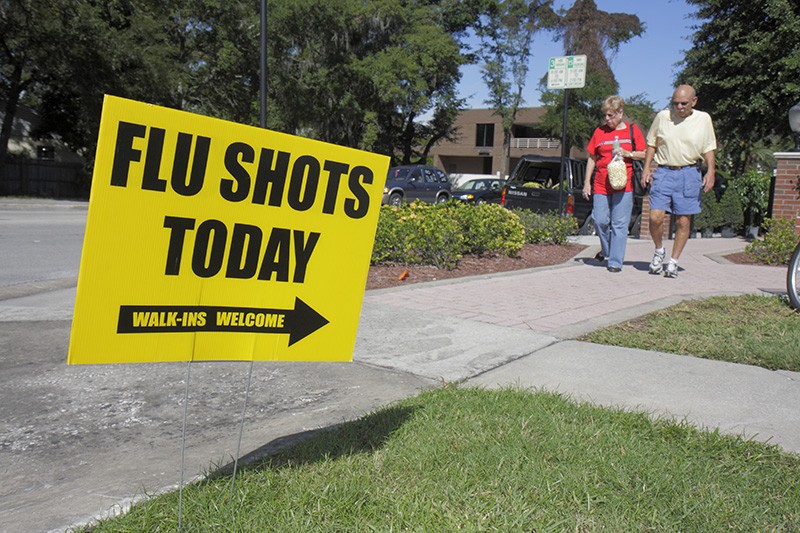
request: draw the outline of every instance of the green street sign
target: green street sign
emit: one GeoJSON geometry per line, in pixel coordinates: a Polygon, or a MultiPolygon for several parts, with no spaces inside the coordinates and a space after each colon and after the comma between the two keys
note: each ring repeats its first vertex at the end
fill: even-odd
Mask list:
{"type": "Polygon", "coordinates": [[[586,64],[586,55],[578,55],[574,56],[565,56],[551,57],[549,61],[548,78],[547,85],[548,89],[564,89],[581,88],[585,86],[586,64]]]}

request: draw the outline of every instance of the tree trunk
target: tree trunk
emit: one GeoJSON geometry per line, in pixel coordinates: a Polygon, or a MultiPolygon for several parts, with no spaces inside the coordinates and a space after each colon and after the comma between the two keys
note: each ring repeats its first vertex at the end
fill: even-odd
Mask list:
{"type": "Polygon", "coordinates": [[[505,178],[509,173],[509,168],[511,148],[511,142],[512,132],[509,130],[504,130],[503,141],[503,155],[499,171],[500,171],[500,179],[505,178]]]}
{"type": "Polygon", "coordinates": [[[6,187],[6,162],[8,150],[8,146],[19,101],[20,96],[24,90],[27,83],[21,83],[22,68],[20,65],[16,65],[10,77],[10,86],[5,106],[2,127],[0,127],[0,192],[5,191],[6,187]]]}
{"type": "MultiPolygon", "coordinates": [[[[403,164],[412,164],[412,160],[414,149],[413,143],[415,135],[415,123],[414,125],[415,114],[411,113],[404,117],[405,123],[401,137],[403,146],[403,164]]],[[[420,162],[424,164],[426,162],[422,161],[420,162]]]]}

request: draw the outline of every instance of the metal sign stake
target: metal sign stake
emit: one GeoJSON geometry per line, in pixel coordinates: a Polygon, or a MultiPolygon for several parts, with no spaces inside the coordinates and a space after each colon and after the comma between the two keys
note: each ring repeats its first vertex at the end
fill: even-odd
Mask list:
{"type": "Polygon", "coordinates": [[[241,445],[245,420],[245,415],[248,403],[250,389],[251,385],[254,362],[251,360],[249,370],[245,397],[241,415],[239,436],[233,470],[230,491],[230,499],[233,500],[235,483],[238,465],[238,461],[240,454],[241,445]]]}
{"type": "Polygon", "coordinates": [[[190,375],[192,361],[188,361],[186,366],[187,366],[185,381],[184,408],[182,429],[181,446],[180,469],[179,497],[178,514],[178,531],[181,531],[182,527],[182,497],[184,482],[185,443],[186,439],[187,414],[188,410],[188,403],[190,375]]]}

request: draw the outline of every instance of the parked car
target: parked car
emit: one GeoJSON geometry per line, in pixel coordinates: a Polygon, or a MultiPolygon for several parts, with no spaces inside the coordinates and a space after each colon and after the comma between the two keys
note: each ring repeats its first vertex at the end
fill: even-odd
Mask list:
{"type": "Polygon", "coordinates": [[[382,204],[397,206],[416,200],[432,203],[438,203],[447,202],[451,196],[451,185],[445,173],[438,168],[420,165],[408,165],[404,166],[391,167],[388,172],[382,199],[382,204]]]}
{"type": "Polygon", "coordinates": [[[453,198],[460,200],[464,202],[479,204],[486,203],[500,203],[502,190],[505,184],[505,180],[497,178],[482,178],[478,179],[472,179],[467,181],[452,191],[453,198]]]}
{"type": "MultiPolygon", "coordinates": [[[[557,157],[549,157],[526,155],[521,158],[512,172],[502,192],[501,204],[508,208],[526,208],[538,213],[557,212],[561,204],[564,211],[575,216],[579,225],[579,234],[585,235],[595,233],[591,214],[593,199],[585,200],[582,194],[587,161],[569,158],[564,166],[566,170],[563,177],[563,190],[558,190],[561,179],[561,159],[557,157]]],[[[629,232],[634,238],[639,236],[641,222],[642,200],[645,193],[637,186],[635,192],[629,232]]]]}
{"type": "Polygon", "coordinates": [[[508,208],[525,208],[538,213],[557,212],[561,206],[564,212],[575,215],[582,233],[590,233],[593,228],[591,217],[592,201],[583,199],[582,190],[586,166],[586,160],[568,159],[563,179],[563,190],[559,189],[561,181],[561,158],[527,155],[521,158],[510,175],[502,194],[502,205],[508,208]]]}

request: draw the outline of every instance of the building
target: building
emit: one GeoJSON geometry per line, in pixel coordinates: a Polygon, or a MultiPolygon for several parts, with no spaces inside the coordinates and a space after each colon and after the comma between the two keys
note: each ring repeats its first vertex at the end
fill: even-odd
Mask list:
{"type": "MultiPolygon", "coordinates": [[[[473,174],[488,174],[497,175],[501,170],[503,154],[503,133],[501,117],[492,109],[468,109],[460,112],[454,124],[457,129],[455,141],[441,141],[431,151],[433,165],[444,170],[448,175],[473,174]]],[[[510,162],[507,167],[509,173],[520,157],[529,154],[558,157],[561,155],[561,140],[550,138],[538,127],[546,111],[545,107],[519,108],[512,133],[510,162]]],[[[571,156],[585,157],[585,153],[573,147],[571,156]]]]}

